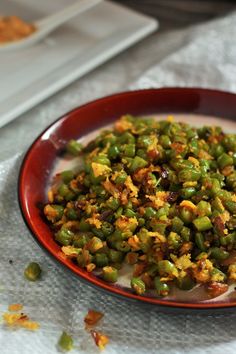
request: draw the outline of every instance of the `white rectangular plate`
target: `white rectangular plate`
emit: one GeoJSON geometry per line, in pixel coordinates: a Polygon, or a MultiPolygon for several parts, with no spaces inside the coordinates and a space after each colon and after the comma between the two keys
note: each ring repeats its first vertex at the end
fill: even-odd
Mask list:
{"type": "MultiPolygon", "coordinates": [[[[154,31],[158,26],[157,20],[153,19],[111,2],[104,1],[76,18],[54,32],[50,36],[40,43],[27,49],[3,53],[0,54],[0,127],[4,125],[54,93],[72,82],[154,31]]],[[[37,19],[71,4],[74,0],[59,0],[55,1],[41,0],[37,2],[30,0],[11,0],[0,2],[0,14],[6,15],[11,14],[17,15],[29,21],[37,19]]]]}

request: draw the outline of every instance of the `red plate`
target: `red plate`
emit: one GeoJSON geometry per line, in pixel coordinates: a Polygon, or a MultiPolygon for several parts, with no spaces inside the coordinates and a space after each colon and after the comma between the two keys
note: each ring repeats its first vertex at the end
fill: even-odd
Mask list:
{"type": "Polygon", "coordinates": [[[233,308],[236,304],[236,300],[230,299],[215,301],[210,303],[187,301],[176,301],[137,295],[128,289],[106,283],[92,274],[81,269],[68,259],[64,259],[61,255],[59,246],[54,242],[52,232],[42,216],[39,206],[46,202],[46,189],[50,174],[54,168],[55,160],[69,139],[77,139],[92,131],[113,121],[124,114],[141,115],[164,113],[180,113],[199,114],[235,120],[236,116],[236,95],[230,93],[213,90],[194,88],[164,88],[135,91],[117,94],[94,101],[75,109],[59,119],[45,130],[34,142],[26,154],[20,171],[18,191],[21,210],[25,221],[35,239],[54,259],[67,268],[82,280],[112,294],[120,296],[125,299],[137,300],[141,303],[145,303],[160,306],[166,309],[171,308],[199,309],[203,310],[233,308]]]}

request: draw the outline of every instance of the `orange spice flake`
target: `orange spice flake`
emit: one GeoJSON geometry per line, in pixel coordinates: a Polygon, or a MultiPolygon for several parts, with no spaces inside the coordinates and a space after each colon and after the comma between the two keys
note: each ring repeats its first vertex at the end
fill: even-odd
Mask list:
{"type": "Polygon", "coordinates": [[[103,313],[89,309],[87,314],[86,315],[84,319],[85,324],[88,326],[93,326],[97,324],[101,319],[104,316],[103,313]]]}
{"type": "Polygon", "coordinates": [[[108,337],[106,335],[96,331],[92,330],[90,331],[92,338],[93,338],[95,343],[99,348],[99,349],[103,350],[104,349],[106,345],[109,341],[108,337]]]}
{"type": "Polygon", "coordinates": [[[36,27],[32,24],[27,23],[20,18],[16,16],[10,16],[8,17],[0,17],[0,43],[5,43],[19,40],[23,38],[27,37],[36,31],[36,27]]]}
{"type": "Polygon", "coordinates": [[[23,306],[22,304],[10,304],[8,307],[8,311],[13,312],[22,310],[23,306]]]}

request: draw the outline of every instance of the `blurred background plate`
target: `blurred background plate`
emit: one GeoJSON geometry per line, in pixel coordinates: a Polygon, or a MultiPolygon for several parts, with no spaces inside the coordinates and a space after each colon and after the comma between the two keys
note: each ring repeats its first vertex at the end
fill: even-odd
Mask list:
{"type": "MultiPolygon", "coordinates": [[[[61,27],[40,43],[25,50],[2,53],[0,57],[0,127],[6,124],[38,103],[77,79],[91,70],[143,38],[154,31],[158,26],[157,20],[110,2],[105,1],[72,20],[67,24],[61,27]]],[[[73,0],[46,1],[34,2],[30,0],[15,0],[0,2],[0,15],[17,15],[30,22],[49,14],[73,3],[73,0]]]]}

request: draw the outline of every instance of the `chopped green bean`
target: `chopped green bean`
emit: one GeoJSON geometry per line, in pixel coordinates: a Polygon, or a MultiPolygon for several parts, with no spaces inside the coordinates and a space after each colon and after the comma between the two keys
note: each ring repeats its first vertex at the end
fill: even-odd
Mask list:
{"type": "Polygon", "coordinates": [[[70,170],[66,170],[62,172],[61,173],[61,177],[64,183],[69,183],[74,177],[74,172],[70,170]]]}
{"type": "Polygon", "coordinates": [[[108,150],[108,157],[111,159],[115,159],[119,156],[120,152],[119,147],[116,145],[111,146],[108,150]]]}
{"type": "Polygon", "coordinates": [[[80,153],[81,153],[83,145],[77,141],[72,139],[72,140],[69,141],[66,147],[67,152],[75,156],[76,156],[80,153]]]}
{"type": "Polygon", "coordinates": [[[67,246],[71,244],[73,240],[74,233],[68,229],[64,228],[61,228],[55,235],[55,240],[59,243],[64,246],[67,246]]]}
{"type": "Polygon", "coordinates": [[[233,165],[233,158],[227,154],[225,153],[224,153],[220,155],[217,160],[218,166],[222,169],[227,166],[229,165],[233,165]]]}
{"type": "Polygon", "coordinates": [[[214,247],[209,250],[210,252],[210,256],[215,259],[220,261],[224,260],[229,257],[229,252],[226,251],[217,247],[214,247]]]}
{"type": "Polygon", "coordinates": [[[197,170],[185,168],[178,173],[178,178],[180,182],[197,181],[198,181],[201,176],[201,172],[197,170]]]}
{"type": "Polygon", "coordinates": [[[104,267],[108,265],[109,264],[109,260],[107,255],[103,253],[96,253],[94,257],[94,261],[98,268],[99,267],[104,267]]]}
{"type": "Polygon", "coordinates": [[[136,170],[144,167],[147,166],[148,162],[142,158],[138,156],[135,156],[131,164],[130,168],[131,172],[137,171],[136,170]]]}
{"type": "Polygon", "coordinates": [[[211,229],[213,226],[210,219],[208,218],[210,217],[204,216],[203,217],[199,217],[194,220],[193,223],[198,231],[205,231],[211,229]]]}
{"type": "Polygon", "coordinates": [[[196,285],[192,278],[190,276],[186,275],[186,276],[178,278],[177,281],[177,286],[179,289],[187,291],[190,290],[196,285]]]}
{"type": "Polygon", "coordinates": [[[105,266],[104,268],[103,266],[103,271],[102,275],[104,280],[108,282],[115,283],[117,281],[118,277],[118,272],[116,268],[109,266],[105,266]]]}
{"type": "Polygon", "coordinates": [[[168,295],[170,290],[168,284],[165,283],[160,280],[160,277],[155,277],[154,280],[155,288],[157,292],[158,295],[161,296],[166,296],[168,295]]]}
{"type": "Polygon", "coordinates": [[[39,279],[41,275],[42,270],[38,263],[34,262],[30,262],[32,263],[29,263],[24,272],[24,275],[27,280],[31,281],[35,281],[39,279]]]}
{"type": "Polygon", "coordinates": [[[158,262],[158,269],[161,276],[165,276],[166,274],[168,275],[172,275],[176,276],[177,272],[177,269],[173,263],[167,260],[163,260],[158,262]]]}
{"type": "Polygon", "coordinates": [[[203,234],[199,232],[198,231],[195,235],[195,241],[198,248],[203,252],[207,250],[207,247],[205,245],[205,240],[203,234]]]}
{"type": "Polygon", "coordinates": [[[67,333],[66,332],[62,332],[62,333],[59,339],[58,344],[59,348],[63,350],[64,351],[69,351],[73,349],[73,338],[67,333]]]}
{"type": "Polygon", "coordinates": [[[131,280],[131,286],[134,291],[139,295],[141,295],[145,292],[146,286],[145,288],[145,284],[140,278],[134,277],[131,280]]]}

